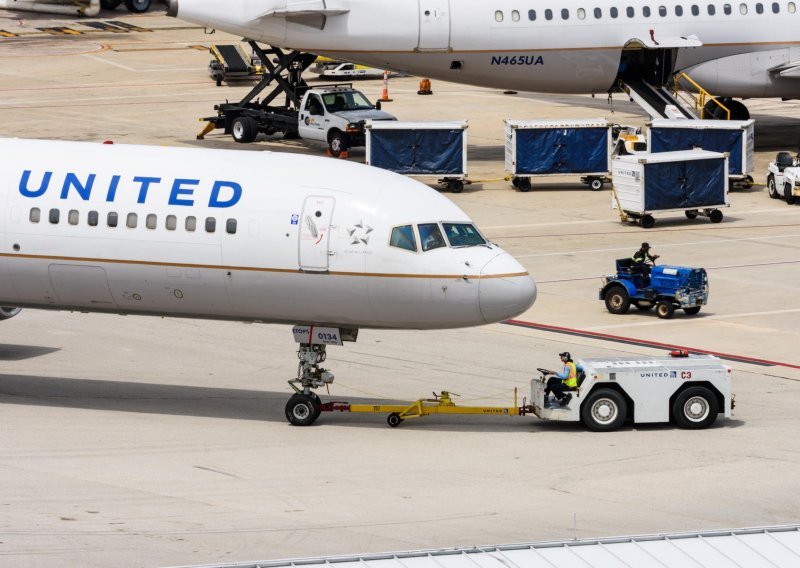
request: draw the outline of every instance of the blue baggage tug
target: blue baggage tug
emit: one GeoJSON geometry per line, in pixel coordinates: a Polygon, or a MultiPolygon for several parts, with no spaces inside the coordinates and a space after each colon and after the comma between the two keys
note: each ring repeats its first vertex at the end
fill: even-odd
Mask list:
{"type": "Polygon", "coordinates": [[[664,265],[660,266],[634,266],[631,258],[616,260],[617,275],[604,277],[598,298],[604,301],[608,311],[614,314],[625,314],[632,304],[641,311],[648,311],[654,307],[659,318],[666,319],[672,318],[676,309],[682,309],[688,315],[696,315],[707,302],[709,289],[707,273],[704,269],[664,265]]]}

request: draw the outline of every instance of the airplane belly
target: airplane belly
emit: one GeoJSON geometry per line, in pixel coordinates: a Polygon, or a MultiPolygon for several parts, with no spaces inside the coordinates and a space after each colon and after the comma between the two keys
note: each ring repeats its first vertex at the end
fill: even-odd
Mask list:
{"type": "Polygon", "coordinates": [[[55,296],[59,304],[63,306],[104,310],[114,310],[116,306],[109,287],[105,270],[99,266],[93,265],[52,263],[48,268],[48,272],[55,296]]]}

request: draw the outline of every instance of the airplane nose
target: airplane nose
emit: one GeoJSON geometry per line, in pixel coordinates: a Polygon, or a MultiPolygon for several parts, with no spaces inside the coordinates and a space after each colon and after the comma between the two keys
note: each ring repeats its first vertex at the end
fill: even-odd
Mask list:
{"type": "Polygon", "coordinates": [[[535,282],[522,265],[508,253],[502,253],[488,262],[481,271],[479,290],[479,303],[482,316],[487,323],[492,323],[512,318],[522,313],[533,305],[536,299],[537,292],[535,282]]]}
{"type": "Polygon", "coordinates": [[[173,17],[177,17],[178,11],[178,0],[166,0],[167,6],[167,16],[173,17]]]}

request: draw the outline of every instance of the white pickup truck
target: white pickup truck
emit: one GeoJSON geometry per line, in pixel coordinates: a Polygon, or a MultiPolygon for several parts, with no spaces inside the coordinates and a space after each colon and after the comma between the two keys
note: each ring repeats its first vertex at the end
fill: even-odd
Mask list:
{"type": "Polygon", "coordinates": [[[769,196],[774,199],[784,198],[788,204],[793,205],[800,194],[800,155],[793,158],[789,152],[782,151],[777,153],[775,160],[769,163],[767,178],[767,183],[769,196]]]}
{"type": "Polygon", "coordinates": [[[331,157],[346,157],[349,148],[365,145],[365,124],[367,120],[377,121],[396,120],[394,116],[381,110],[379,101],[375,106],[359,91],[352,88],[352,84],[314,86],[304,92],[298,108],[286,106],[267,106],[257,103],[226,103],[215,106],[218,116],[205,119],[209,124],[203,134],[215,128],[224,128],[226,134],[230,134],[237,143],[252,143],[259,133],[271,135],[281,131],[286,138],[298,138],[327,142],[331,157]]]}
{"type": "Polygon", "coordinates": [[[383,78],[383,71],[369,67],[352,63],[341,63],[337,65],[321,64],[310,70],[319,74],[322,79],[378,79],[383,78]]]}

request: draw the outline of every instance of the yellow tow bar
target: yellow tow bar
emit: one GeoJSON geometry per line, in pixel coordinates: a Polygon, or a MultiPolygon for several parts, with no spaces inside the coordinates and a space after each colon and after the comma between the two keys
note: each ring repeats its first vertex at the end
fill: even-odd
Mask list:
{"type": "Polygon", "coordinates": [[[518,406],[517,388],[514,388],[514,407],[464,406],[457,406],[451,398],[457,394],[444,391],[438,394],[434,392],[434,398],[421,399],[409,404],[350,404],[346,402],[330,402],[321,404],[321,411],[332,411],[366,413],[388,413],[387,422],[391,427],[397,427],[406,419],[418,418],[435,414],[464,415],[489,415],[520,416],[533,413],[533,408],[529,406],[518,406]]]}

